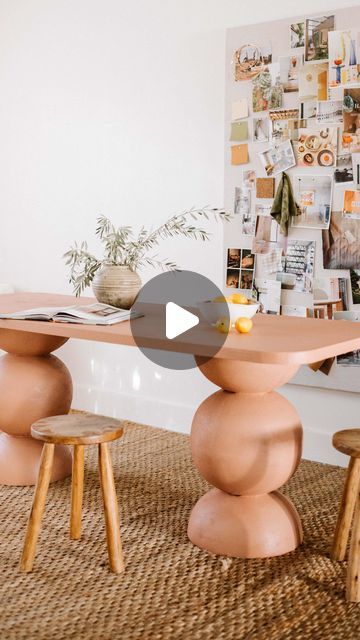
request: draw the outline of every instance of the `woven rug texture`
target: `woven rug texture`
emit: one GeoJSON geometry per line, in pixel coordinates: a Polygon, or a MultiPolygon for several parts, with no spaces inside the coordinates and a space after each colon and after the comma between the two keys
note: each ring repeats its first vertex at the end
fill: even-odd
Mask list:
{"type": "Polygon", "coordinates": [[[355,640],[360,638],[360,606],[346,603],[344,597],[346,563],[335,563],[329,560],[329,551],[346,470],[304,460],[294,477],[284,489],[299,511],[304,526],[305,542],[296,551],[281,557],[263,560],[230,559],[211,555],[193,546],[187,538],[186,529],[191,507],[208,488],[192,465],[188,436],[126,422],[125,436],[111,446],[116,484],[121,510],[122,536],[126,565],[126,572],[119,576],[109,573],[97,462],[97,447],[86,447],[86,468],[82,540],[69,540],[70,479],[54,483],[50,487],[33,573],[23,575],[18,568],[25,528],[33,496],[33,487],[0,487],[1,520],[0,553],[0,640],[127,640],[225,640],[318,639],[355,640]]]}

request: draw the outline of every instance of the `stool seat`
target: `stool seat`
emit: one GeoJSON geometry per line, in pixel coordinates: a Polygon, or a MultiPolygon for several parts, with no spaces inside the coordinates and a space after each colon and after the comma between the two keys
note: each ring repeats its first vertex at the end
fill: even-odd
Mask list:
{"type": "Polygon", "coordinates": [[[333,439],[333,446],[339,451],[351,457],[356,458],[360,458],[360,429],[354,429],[348,429],[342,430],[334,434],[333,439]]]}
{"type": "Polygon", "coordinates": [[[47,443],[71,445],[84,444],[98,444],[115,440],[119,438],[123,435],[123,428],[119,421],[108,417],[90,414],[69,414],[49,417],[39,420],[32,425],[31,430],[32,437],[47,443]]]}

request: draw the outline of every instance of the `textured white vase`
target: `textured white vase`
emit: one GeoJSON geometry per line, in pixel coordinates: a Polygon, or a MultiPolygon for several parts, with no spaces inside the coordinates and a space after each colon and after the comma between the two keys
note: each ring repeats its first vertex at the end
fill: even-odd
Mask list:
{"type": "Polygon", "coordinates": [[[105,262],[96,273],[92,283],[93,292],[99,302],[111,305],[117,307],[127,309],[131,308],[141,287],[141,280],[139,276],[136,272],[125,266],[108,265],[105,262]]]}

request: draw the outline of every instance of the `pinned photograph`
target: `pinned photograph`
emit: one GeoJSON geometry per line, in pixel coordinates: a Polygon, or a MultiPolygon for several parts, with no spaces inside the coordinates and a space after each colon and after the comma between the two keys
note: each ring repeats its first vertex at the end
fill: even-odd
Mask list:
{"type": "Polygon", "coordinates": [[[255,234],[256,222],[256,215],[249,213],[248,214],[244,214],[242,215],[241,224],[241,231],[243,235],[252,236],[256,235],[255,234]]]}
{"type": "Polygon", "coordinates": [[[241,269],[240,282],[240,289],[253,289],[254,277],[254,271],[249,271],[241,269]]]}
{"type": "Polygon", "coordinates": [[[359,151],[360,147],[360,88],[347,88],[344,90],[343,103],[343,127],[342,138],[341,140],[343,148],[348,148],[349,152],[359,151]]]}
{"type": "Polygon", "coordinates": [[[276,273],[282,269],[282,248],[276,244],[268,253],[262,254],[256,254],[257,256],[256,270],[257,276],[265,279],[269,277],[274,277],[276,273]]]}
{"type": "Polygon", "coordinates": [[[235,269],[227,269],[226,276],[226,286],[229,288],[234,288],[238,289],[239,288],[240,280],[240,271],[235,269]]]}
{"type": "Polygon", "coordinates": [[[242,249],[241,261],[240,265],[241,269],[252,270],[255,268],[255,256],[251,251],[250,249],[242,249]]]}
{"type": "Polygon", "coordinates": [[[300,208],[301,214],[292,218],[292,227],[320,229],[328,229],[330,222],[332,201],[333,181],[332,176],[327,176],[303,175],[294,176],[294,196],[300,208]]]}
{"type": "Polygon", "coordinates": [[[270,216],[272,208],[272,203],[257,203],[255,207],[255,214],[258,216],[270,216]]]}
{"type": "Polygon", "coordinates": [[[351,289],[352,295],[352,303],[355,304],[360,304],[360,269],[358,268],[356,269],[352,269],[350,272],[351,289]]]}
{"type": "Polygon", "coordinates": [[[271,44],[260,47],[254,44],[245,44],[236,51],[234,55],[235,77],[235,81],[242,81],[251,79],[257,76],[266,65],[271,63],[272,57],[271,44]]]}
{"type": "Polygon", "coordinates": [[[343,100],[329,100],[325,101],[317,101],[317,111],[316,115],[317,123],[322,125],[327,124],[337,124],[343,122],[343,100]]]}
{"type": "Polygon", "coordinates": [[[316,278],[315,276],[313,285],[314,303],[317,304],[323,301],[340,300],[339,279],[335,277],[316,278]]]}
{"type": "Polygon", "coordinates": [[[230,268],[240,268],[241,250],[242,249],[236,248],[229,248],[227,254],[227,267],[230,268]]]}
{"type": "Polygon", "coordinates": [[[274,247],[278,239],[278,231],[279,227],[276,221],[269,215],[259,215],[257,218],[255,236],[252,245],[252,250],[254,254],[268,254],[274,247]]]}
{"type": "Polygon", "coordinates": [[[258,299],[262,307],[261,313],[269,314],[279,314],[280,310],[281,290],[281,283],[275,280],[266,279],[260,278],[255,278],[255,285],[259,295],[258,299]]]}
{"type": "Polygon", "coordinates": [[[280,74],[280,79],[283,86],[284,93],[290,93],[299,91],[299,70],[302,64],[302,55],[291,55],[293,56],[281,57],[279,58],[280,74]]]}
{"type": "Polygon", "coordinates": [[[338,154],[337,159],[337,165],[336,169],[334,173],[334,179],[335,183],[344,183],[353,182],[354,175],[353,172],[353,165],[352,156],[349,152],[344,154],[338,154]]]}
{"type": "Polygon", "coordinates": [[[244,187],[248,189],[252,189],[255,187],[256,179],[256,174],[255,170],[246,170],[248,171],[243,171],[243,183],[244,187]]]}
{"type": "Polygon", "coordinates": [[[282,261],[282,269],[277,274],[277,278],[281,283],[281,288],[286,289],[293,290],[298,292],[311,293],[313,289],[313,281],[315,258],[315,242],[303,240],[288,240],[286,249],[282,261]]]}
{"type": "Polygon", "coordinates": [[[344,193],[344,198],[343,213],[345,218],[350,218],[360,220],[360,190],[346,190],[344,193]]]}
{"type": "Polygon", "coordinates": [[[297,23],[290,24],[290,43],[291,49],[301,48],[305,46],[305,22],[301,22],[297,23]]]}
{"type": "Polygon", "coordinates": [[[354,183],[354,187],[358,190],[360,189],[360,153],[356,152],[358,153],[351,153],[350,157],[352,164],[352,178],[354,183]]]}
{"type": "Polygon", "coordinates": [[[279,143],[291,139],[293,140],[297,138],[297,133],[299,126],[299,109],[279,109],[269,111],[269,118],[271,125],[271,141],[279,143]]]}
{"type": "Polygon", "coordinates": [[[357,129],[355,133],[351,133],[347,131],[340,132],[339,141],[339,154],[344,154],[348,153],[353,154],[360,152],[360,129],[357,129]]]}
{"type": "Polygon", "coordinates": [[[303,102],[309,100],[328,100],[328,64],[320,63],[316,64],[307,64],[302,66],[299,71],[299,96],[303,102]]]}
{"type": "Polygon", "coordinates": [[[302,317],[306,318],[307,317],[307,313],[308,311],[306,306],[294,305],[282,305],[281,308],[281,315],[286,316],[298,317],[302,317]]]}
{"type": "Polygon", "coordinates": [[[333,211],[331,215],[330,225],[329,229],[322,232],[323,258],[323,265],[324,269],[352,269],[359,268],[360,260],[360,220],[353,217],[345,217],[341,211],[333,211]]]}
{"type": "Polygon", "coordinates": [[[250,213],[251,203],[251,193],[249,189],[244,186],[239,187],[235,187],[234,210],[234,214],[247,215],[250,213]]]}
{"type": "Polygon", "coordinates": [[[341,86],[357,85],[360,81],[359,36],[359,32],[354,30],[337,30],[329,33],[329,88],[341,86]]]}
{"type": "Polygon", "coordinates": [[[318,166],[325,167],[331,167],[336,166],[337,154],[337,127],[327,127],[319,130],[305,128],[298,131],[297,160],[299,166],[308,167],[314,167],[318,166]]]}
{"type": "Polygon", "coordinates": [[[336,358],[337,365],[342,366],[355,366],[360,367],[360,350],[354,350],[356,351],[349,352],[345,354],[341,355],[336,358]]]}
{"type": "MultiPolygon", "coordinates": [[[[317,115],[317,100],[315,99],[308,99],[310,100],[301,101],[300,104],[300,119],[304,121],[306,123],[307,119],[308,120],[315,119],[317,115]]],[[[304,125],[307,126],[306,124],[304,125]]]]}
{"type": "Polygon", "coordinates": [[[261,73],[252,81],[253,85],[252,95],[253,111],[254,113],[266,111],[270,109],[274,109],[281,108],[283,104],[283,95],[284,93],[280,77],[280,63],[268,64],[261,73]]]}
{"type": "Polygon", "coordinates": [[[284,171],[286,171],[290,168],[296,165],[296,163],[292,145],[289,139],[289,141],[284,142],[277,146],[269,149],[259,154],[261,162],[268,177],[273,177],[284,171]]]}
{"type": "Polygon", "coordinates": [[[305,22],[305,60],[308,62],[320,60],[327,60],[329,56],[329,32],[333,31],[335,27],[335,15],[329,15],[325,16],[307,18],[305,22]]]}
{"type": "Polygon", "coordinates": [[[269,142],[269,122],[268,118],[259,118],[253,117],[253,142],[269,142]]]}

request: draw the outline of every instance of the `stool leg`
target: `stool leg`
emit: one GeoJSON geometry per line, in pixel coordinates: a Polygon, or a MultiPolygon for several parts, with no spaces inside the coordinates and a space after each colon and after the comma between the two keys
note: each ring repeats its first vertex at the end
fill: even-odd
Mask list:
{"type": "Polygon", "coordinates": [[[51,475],[55,445],[53,444],[45,443],[42,451],[39,470],[31,512],[29,517],[20,566],[23,572],[30,572],[33,567],[37,541],[41,526],[41,522],[44,511],[47,494],[51,475]]]}
{"type": "Polygon", "coordinates": [[[70,538],[75,540],[81,538],[81,526],[82,508],[84,479],[84,445],[74,445],[74,452],[72,470],[71,502],[70,534],[70,538]]]}
{"type": "Polygon", "coordinates": [[[124,565],[120,533],[119,511],[112,468],[111,458],[107,442],[99,445],[99,466],[105,519],[109,562],[111,570],[115,573],[121,573],[124,569],[124,565]]]}
{"type": "Polygon", "coordinates": [[[360,458],[350,458],[341,504],[335,531],[334,539],[330,557],[334,560],[342,561],[345,557],[347,544],[358,491],[360,480],[360,458]]]}
{"type": "Polygon", "coordinates": [[[350,548],[348,564],[346,598],[350,602],[360,602],[360,487],[359,487],[355,512],[350,548]]]}

